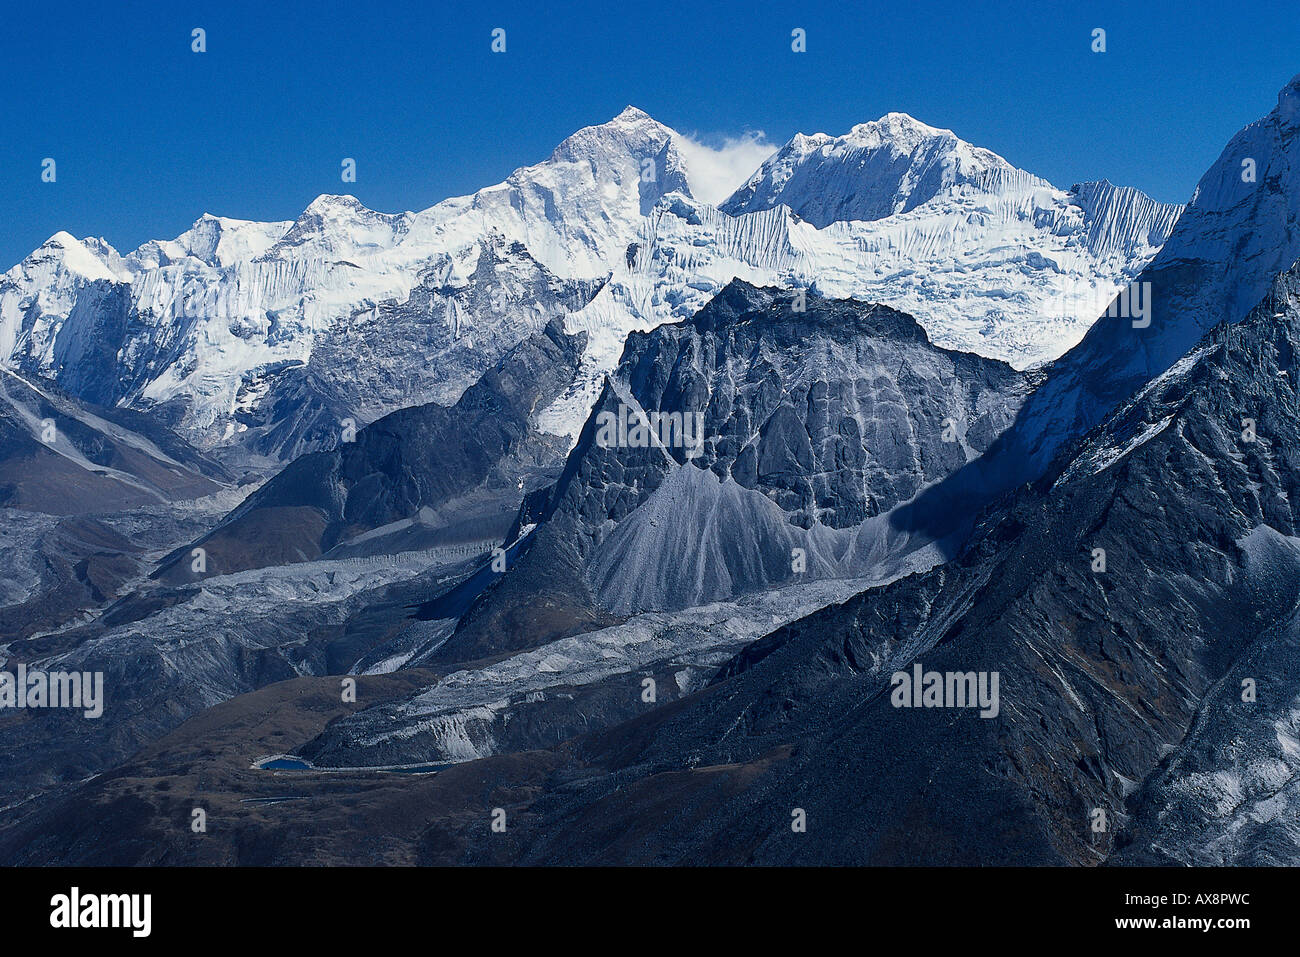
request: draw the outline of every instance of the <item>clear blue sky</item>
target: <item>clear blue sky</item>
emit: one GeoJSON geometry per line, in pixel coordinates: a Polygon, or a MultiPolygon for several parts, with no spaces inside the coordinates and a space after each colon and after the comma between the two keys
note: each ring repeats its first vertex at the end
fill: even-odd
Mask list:
{"type": "Polygon", "coordinates": [[[105,237],[124,253],[148,238],[172,238],[205,211],[239,218],[292,219],[321,192],[352,192],[376,210],[414,210],[500,180],[516,166],[540,161],[568,132],[610,118],[630,102],[681,132],[719,136],[760,129],[776,144],[798,131],[836,133],[895,109],[944,128],[1060,185],[1102,177],[1182,202],[1233,132],[1272,109],[1278,90],[1300,70],[1300,7],[1291,2],[981,2],[977,0],[682,3],[664,0],[578,4],[477,2],[151,3],[95,3],[9,3],[0,34],[0,271],[59,230],[105,237]],[[346,155],[358,160],[357,183],[341,184],[338,163],[346,155]],[[507,53],[490,53],[490,30],[507,28],[507,53]],[[208,53],[191,53],[190,30],[207,30],[208,53]],[[790,30],[807,30],[808,53],[791,53],[790,30]],[[1107,29],[1107,53],[1090,52],[1092,28],[1107,29]],[[39,180],[43,157],[57,159],[57,183],[39,180]]]}

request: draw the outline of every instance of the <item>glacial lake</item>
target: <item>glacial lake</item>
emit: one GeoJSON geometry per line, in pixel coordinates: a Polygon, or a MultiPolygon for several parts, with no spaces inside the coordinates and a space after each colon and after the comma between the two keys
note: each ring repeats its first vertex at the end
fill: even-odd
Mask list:
{"type": "Polygon", "coordinates": [[[265,770],[315,771],[320,773],[377,772],[415,774],[430,774],[451,766],[451,763],[431,763],[406,766],[343,768],[326,767],[322,768],[314,767],[304,760],[293,756],[280,756],[262,761],[255,766],[259,769],[265,770]]]}

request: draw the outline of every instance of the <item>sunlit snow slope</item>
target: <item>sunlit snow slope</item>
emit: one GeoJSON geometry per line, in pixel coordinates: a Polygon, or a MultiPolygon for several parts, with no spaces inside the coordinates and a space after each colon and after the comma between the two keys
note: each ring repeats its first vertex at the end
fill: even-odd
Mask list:
{"type": "Polygon", "coordinates": [[[543,163],[519,169],[504,182],[413,214],[370,211],[351,196],[319,196],[295,222],[257,223],[205,215],[175,240],[149,242],[124,257],[104,241],[59,233],[0,278],[0,362],[54,379],[73,395],[98,403],[156,410],[166,422],[202,447],[241,447],[276,462],[335,442],[340,419],[368,422],[399,407],[429,401],[449,404],[512,346],[558,315],[569,314],[568,329],[592,333],[588,354],[574,387],[540,416],[539,425],[558,434],[577,435],[602,375],[614,367],[628,332],[686,318],[732,278],[884,301],[915,314],[936,343],[1002,359],[1022,368],[1053,358],[1075,343],[1115,291],[1151,260],[1181,211],[1103,182],[1063,191],[942,130],[894,113],[840,137],[797,135],[719,209],[694,200],[679,135],[631,106],[611,121],[573,133],[543,163]]]}

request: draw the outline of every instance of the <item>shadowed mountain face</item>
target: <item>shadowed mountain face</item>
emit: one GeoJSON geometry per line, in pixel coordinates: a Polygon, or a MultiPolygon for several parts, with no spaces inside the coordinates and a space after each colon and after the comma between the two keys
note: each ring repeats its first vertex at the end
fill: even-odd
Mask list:
{"type": "MultiPolygon", "coordinates": [[[[429,791],[400,855],[427,862],[636,863],[1091,863],[1140,859],[1294,862],[1292,710],[1300,688],[1287,667],[1300,587],[1295,449],[1300,448],[1297,394],[1286,382],[1300,342],[1300,270],[1281,276],[1269,297],[1242,323],[1216,333],[1075,445],[1051,474],[984,516],[956,560],[813,613],[752,644],[721,666],[710,686],[541,756],[471,763],[462,773],[399,788],[340,778],[341,793],[364,792],[382,807],[429,791]],[[931,670],[998,673],[997,716],[984,718],[974,709],[894,708],[890,676],[917,663],[931,670]],[[486,775],[501,788],[491,800],[511,808],[512,838],[489,848],[468,832],[474,775],[486,775]],[[1257,699],[1241,701],[1244,677],[1257,681],[1257,699]],[[788,827],[795,809],[807,816],[806,834],[788,827]],[[1247,845],[1231,839],[1244,828],[1260,837],[1247,845]],[[1106,829],[1093,830],[1098,810],[1106,814],[1106,829]]],[[[195,759],[184,730],[118,777],[91,782],[12,831],[6,854],[16,861],[26,833],[88,834],[102,815],[72,817],[72,807],[115,807],[117,834],[152,833],[156,837],[114,846],[82,841],[78,861],[148,860],[170,841],[163,796],[121,804],[131,781],[156,779],[195,759]]],[[[341,824],[312,848],[317,860],[345,860],[354,839],[341,824]]],[[[232,808],[241,846],[279,824],[232,808]]],[[[257,778],[221,772],[222,800],[263,792],[257,778]]],[[[217,724],[202,739],[220,742],[238,726],[217,724]]],[[[212,850],[242,861],[247,855],[224,840],[212,850]]],[[[277,861],[301,860],[301,850],[281,846],[277,861]]],[[[343,721],[320,740],[337,739],[343,721]]]]}
{"type": "Polygon", "coordinates": [[[758,289],[736,280],[689,322],[630,337],[618,370],[605,386],[556,485],[525,502],[518,527],[537,526],[516,568],[473,607],[440,654],[468,659],[542,642],[565,632],[531,618],[533,608],[557,601],[586,618],[689,607],[779,585],[830,577],[885,577],[919,556],[929,542],[889,536],[883,513],[979,454],[1009,422],[1024,392],[1024,378],[1004,363],[933,347],[914,319],[886,307],[758,289]]]}
{"type": "MultiPolygon", "coordinates": [[[[557,467],[565,450],[562,439],[536,431],[530,420],[537,409],[555,398],[571,378],[582,350],[582,337],[568,337],[554,324],[514,348],[451,407],[428,405],[400,410],[348,437],[330,451],[304,455],[259,489],[214,530],[193,545],[206,549],[213,569],[225,573],[314,559],[326,554],[343,557],[463,542],[499,541],[509,528],[524,492],[557,467]]],[[[158,576],[173,583],[192,581],[189,545],[164,562],[158,576]]]]}
{"type": "Polygon", "coordinates": [[[1211,328],[1241,320],[1269,290],[1271,282],[1300,256],[1300,76],[1279,92],[1277,108],[1236,135],[1201,181],[1165,244],[1150,264],[1093,325],[1080,343],[1049,366],[1045,377],[991,453],[934,488],[896,518],[898,527],[942,538],[1000,494],[1039,477],[1067,447],[1142,386],[1171,367],[1211,328]],[[1243,173],[1247,158],[1253,163],[1254,176],[1243,173]]]}
{"type": "Polygon", "coordinates": [[[1023,378],[1003,362],[934,347],[915,318],[884,306],[801,297],[734,281],[688,323],[630,336],[618,374],[639,406],[647,412],[700,414],[703,424],[702,444],[692,463],[771,499],[803,529],[818,523],[837,529],[855,526],[911,497],[915,492],[980,454],[1009,422],[1023,387],[1023,378]]]}
{"type": "Polygon", "coordinates": [[[629,669],[660,676],[666,697],[697,687],[728,655],[726,633],[743,636],[935,561],[931,542],[887,536],[887,510],[985,449],[1013,414],[1024,388],[1024,378],[1004,363],[934,347],[914,319],[884,306],[799,296],[734,281],[690,322],[631,337],[616,375],[609,379],[557,482],[527,498],[508,540],[520,542],[505,571],[484,567],[453,614],[446,594],[426,604],[420,616],[434,622],[459,617],[448,639],[421,662],[441,668],[465,667],[466,673],[399,703],[338,721],[302,751],[323,767],[463,759],[520,747],[554,744],[581,728],[627,718],[629,669]],[[524,694],[513,682],[540,668],[555,679],[524,694]],[[510,681],[509,704],[490,691],[497,681],[510,681]]]}
{"type": "Polygon", "coordinates": [[[0,715],[7,728],[2,748],[11,770],[0,793],[21,796],[96,772],[215,702],[300,674],[336,674],[393,667],[439,637],[438,628],[422,629],[410,613],[421,601],[464,583],[478,558],[507,532],[529,487],[555,478],[565,450],[564,440],[534,430],[530,417],[569,382],[584,340],[564,335],[554,324],[516,347],[452,407],[432,405],[400,411],[358,432],[334,451],[305,456],[251,495],[209,531],[176,548],[196,527],[212,528],[197,516],[110,516],[78,523],[6,523],[3,532],[16,546],[45,556],[40,568],[30,569],[11,555],[1,569],[16,576],[0,610],[0,625],[26,640],[5,647],[5,666],[102,672],[106,690],[105,716],[87,723],[79,714],[56,710],[0,715]],[[149,578],[150,557],[169,552],[149,578]],[[191,556],[201,548],[205,558],[197,570],[191,556]]]}
{"type": "MultiPolygon", "coordinates": [[[[818,610],[750,644],[720,667],[709,686],[552,750],[470,763],[442,781],[410,786],[430,796],[408,826],[407,859],[431,863],[629,864],[1095,864],[1101,862],[1294,863],[1300,858],[1297,807],[1295,624],[1300,604],[1300,452],[1300,396],[1288,382],[1300,344],[1300,264],[1240,324],[1215,330],[1178,363],[1074,445],[1052,473],[980,517],[974,534],[955,560],[818,610]],[[896,707],[892,676],[919,664],[927,671],[998,674],[993,715],[962,707],[896,707]],[[510,836],[497,844],[474,839],[471,788],[497,783],[489,803],[510,808],[510,836]],[[806,832],[790,828],[796,812],[807,821],[806,832]]],[[[123,789],[177,765],[164,749],[144,755],[120,781],[93,782],[24,825],[10,840],[65,828],[87,835],[100,827],[96,814],[71,823],[71,808],[118,802],[126,834],[154,826],[168,843],[160,797],[122,806],[123,789]]],[[[100,855],[79,851],[79,861],[150,859],[156,845],[136,841],[100,855]]],[[[399,797],[359,778],[342,788],[388,809],[399,797]]],[[[270,825],[243,812],[234,823],[241,847],[270,825]]],[[[257,782],[224,776],[221,799],[260,792],[257,782]]],[[[312,845],[327,860],[343,860],[352,839],[340,837],[312,845]]],[[[235,718],[206,731],[221,754],[235,718]]],[[[184,731],[167,745],[179,755],[191,748],[184,731]]],[[[635,696],[636,676],[627,677],[623,693],[635,696]]],[[[228,841],[221,853],[244,856],[228,841]]]]}
{"type": "Polygon", "coordinates": [[[133,411],[101,408],[66,395],[56,384],[0,368],[0,502],[0,506],[56,514],[80,514],[198,497],[215,491],[231,479],[224,469],[149,417],[133,411]]]}

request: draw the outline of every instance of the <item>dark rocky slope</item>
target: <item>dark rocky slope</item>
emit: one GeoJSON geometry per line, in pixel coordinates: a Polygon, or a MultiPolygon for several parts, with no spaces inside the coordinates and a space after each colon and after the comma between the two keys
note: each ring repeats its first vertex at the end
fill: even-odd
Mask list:
{"type": "MultiPolygon", "coordinates": [[[[1300,569],[1296,540],[1300,420],[1294,381],[1300,333],[1300,271],[1292,270],[1242,324],[1216,332],[1072,450],[1043,482],[988,514],[956,561],[816,613],[747,648],[707,691],[583,742],[584,763],[609,773],[576,789],[558,790],[532,808],[544,824],[522,858],[536,862],[1098,863],[1122,844],[1179,847],[1181,859],[1206,859],[1184,840],[1207,824],[1172,799],[1194,763],[1203,777],[1220,770],[1207,738],[1233,753],[1228,770],[1296,758],[1262,733],[1291,709],[1300,687],[1286,656],[1266,651],[1293,642],[1300,569]],[[890,673],[918,662],[935,671],[998,671],[1001,713],[986,720],[970,710],[893,708],[888,695],[890,673]],[[1239,674],[1256,675],[1264,695],[1249,713],[1247,736],[1221,713],[1240,692],[1239,674]],[[787,821],[793,806],[808,812],[808,834],[793,834],[787,821]],[[1106,571],[1093,571],[1095,548],[1106,549],[1106,571]],[[1242,419],[1254,419],[1258,437],[1244,441],[1242,419]],[[1097,808],[1108,815],[1105,831],[1093,831],[1097,808]]],[[[1267,847],[1275,860],[1295,861],[1294,833],[1278,823],[1267,847]]],[[[1295,819],[1290,787],[1273,797],[1273,817],[1295,819]]]]}
{"type": "Polygon", "coordinates": [[[752,287],[737,279],[688,322],[630,336],[617,372],[608,380],[555,486],[526,500],[516,531],[537,525],[517,566],[473,606],[442,653],[444,660],[466,660],[534,645],[621,614],[684,608],[796,581],[872,574],[903,560],[929,541],[889,535],[884,513],[980,454],[1010,421],[1026,389],[1023,378],[1004,363],[934,347],[914,319],[885,306],[808,297],[801,312],[792,293],[752,287]],[[601,434],[602,415],[647,423],[700,415],[702,442],[693,450],[667,427],[644,447],[605,442],[601,434]],[[806,570],[794,569],[795,549],[802,550],[806,570]]]}
{"type": "Polygon", "coordinates": [[[507,531],[525,491],[553,476],[566,448],[562,439],[536,431],[531,416],[555,397],[573,377],[585,338],[566,336],[554,322],[541,333],[522,342],[450,407],[430,404],[399,410],[357,431],[354,440],[297,459],[252,495],[210,534],[163,560],[158,576],[176,584],[190,581],[190,547],[206,548],[212,569],[223,573],[315,559],[326,554],[349,556],[459,542],[499,541],[507,531]]]}

